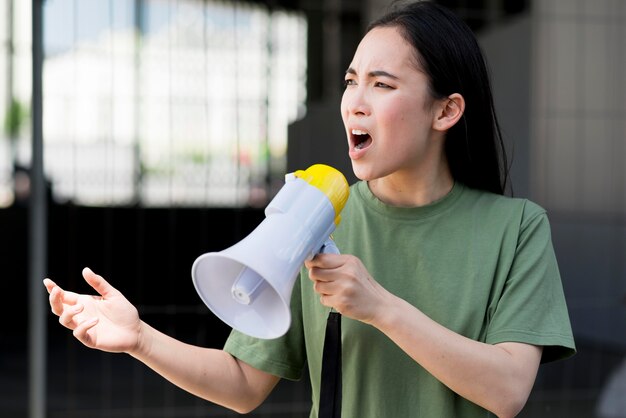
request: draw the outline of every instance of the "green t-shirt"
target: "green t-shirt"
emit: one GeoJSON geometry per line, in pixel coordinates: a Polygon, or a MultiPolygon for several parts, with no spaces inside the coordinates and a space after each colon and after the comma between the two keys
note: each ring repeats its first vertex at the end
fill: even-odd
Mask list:
{"type": "MultiPolygon", "coordinates": [[[[549,224],[544,209],[526,200],[514,199],[471,189],[457,183],[449,194],[440,200],[422,207],[404,208],[388,206],[374,196],[364,181],[351,186],[351,195],[342,213],[342,221],[333,235],[340,252],[359,257],[373,277],[387,290],[411,303],[435,321],[464,336],[490,344],[512,341],[544,346],[542,362],[568,357],[576,352],[558,269],[552,245],[549,224]]],[[[492,414],[454,393],[431,375],[381,332],[368,324],[342,317],[342,416],[346,418],[415,417],[488,417],[492,414]]],[[[305,366],[309,368],[312,391],[311,417],[317,417],[324,332],[329,309],[321,305],[304,268],[294,288],[291,306],[293,317],[291,328],[285,336],[274,340],[259,340],[233,331],[225,346],[226,351],[257,368],[287,379],[299,379],[305,366]]]]}

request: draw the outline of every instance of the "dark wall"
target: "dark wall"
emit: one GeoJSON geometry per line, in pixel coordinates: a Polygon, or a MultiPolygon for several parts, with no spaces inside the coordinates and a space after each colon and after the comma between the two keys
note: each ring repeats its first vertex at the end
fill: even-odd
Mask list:
{"type": "Polygon", "coordinates": [[[0,270],[2,274],[2,282],[3,292],[11,308],[12,313],[0,329],[0,350],[8,345],[16,337],[26,333],[25,329],[27,317],[27,304],[28,300],[26,283],[27,279],[27,212],[25,208],[13,208],[0,210],[0,232],[1,236],[0,243],[0,270]]]}
{"type": "MultiPolygon", "coordinates": [[[[114,286],[123,292],[129,300],[148,316],[157,328],[167,321],[170,327],[172,319],[159,314],[160,310],[199,311],[198,318],[216,329],[204,341],[209,346],[221,345],[228,330],[202,303],[191,282],[191,266],[196,257],[205,252],[222,250],[237,242],[255,228],[264,218],[262,209],[193,209],[97,208],[52,204],[49,212],[48,276],[65,288],[81,292],[93,293],[81,276],[82,267],[88,266],[103,276],[114,286]]],[[[4,274],[3,293],[12,307],[10,317],[0,329],[0,342],[5,349],[26,347],[28,311],[28,211],[26,207],[14,207],[0,210],[0,228],[3,238],[0,242],[0,269],[4,274]]],[[[56,323],[56,318],[50,314],[49,337],[52,342],[68,333],[56,323]]],[[[181,316],[179,330],[193,332],[193,324],[181,316]]]]}
{"type": "MultiPolygon", "coordinates": [[[[230,329],[206,308],[195,291],[190,274],[192,264],[196,257],[205,252],[221,250],[237,242],[255,228],[265,218],[262,209],[197,209],[93,208],[51,204],[49,215],[48,276],[65,288],[80,292],[94,293],[82,279],[81,271],[86,265],[101,274],[138,307],[142,319],[161,331],[189,343],[221,348],[230,329]]],[[[125,356],[110,355],[87,349],[74,339],[70,331],[59,325],[57,317],[50,313],[48,317],[48,391],[50,416],[64,416],[70,411],[103,406],[103,402],[133,402],[150,403],[145,398],[166,393],[173,398],[168,402],[176,404],[180,392],[125,356]],[[132,397],[129,387],[139,387],[132,397]]],[[[25,417],[28,409],[28,275],[28,210],[24,206],[0,210],[0,269],[3,273],[4,319],[0,332],[0,416],[25,417]]],[[[189,395],[182,402],[197,402],[189,395]]],[[[159,398],[153,404],[167,401],[159,398]]]]}

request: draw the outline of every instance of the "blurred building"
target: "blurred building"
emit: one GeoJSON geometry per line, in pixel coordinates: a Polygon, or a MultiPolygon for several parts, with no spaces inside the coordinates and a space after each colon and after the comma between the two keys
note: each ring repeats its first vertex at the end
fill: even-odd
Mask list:
{"type": "MultiPolygon", "coordinates": [[[[249,3],[236,3],[188,1],[119,1],[101,2],[52,0],[44,3],[44,131],[47,175],[54,185],[53,195],[57,200],[92,205],[117,205],[140,204],[148,206],[243,206],[259,200],[265,204],[274,177],[282,177],[285,167],[287,125],[304,112],[306,95],[306,19],[295,11],[273,10],[249,3]]],[[[16,141],[15,159],[27,162],[29,157],[28,141],[16,141]]],[[[29,26],[29,12],[25,8],[14,16],[18,26],[29,26]]],[[[25,88],[15,99],[27,106],[29,89],[25,88]]],[[[6,178],[10,152],[6,152],[1,170],[6,178]]],[[[2,195],[9,195],[10,182],[4,181],[2,195]]]]}

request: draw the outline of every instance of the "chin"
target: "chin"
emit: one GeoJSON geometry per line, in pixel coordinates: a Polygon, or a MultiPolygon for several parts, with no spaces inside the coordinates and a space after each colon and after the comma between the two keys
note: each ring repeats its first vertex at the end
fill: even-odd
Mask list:
{"type": "Polygon", "coordinates": [[[360,180],[363,181],[369,181],[373,180],[377,178],[371,171],[368,167],[364,167],[364,165],[358,162],[352,161],[352,167],[354,175],[360,180]]]}

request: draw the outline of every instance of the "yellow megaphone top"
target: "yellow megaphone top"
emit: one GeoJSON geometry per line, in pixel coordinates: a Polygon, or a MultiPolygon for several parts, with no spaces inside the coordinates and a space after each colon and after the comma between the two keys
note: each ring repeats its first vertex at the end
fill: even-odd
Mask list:
{"type": "Polygon", "coordinates": [[[315,164],[304,170],[297,170],[294,174],[295,177],[300,178],[323,192],[329,199],[335,211],[335,225],[339,224],[341,219],[340,214],[345,205],[349,196],[349,186],[347,181],[341,172],[334,168],[323,164],[315,164]]]}

